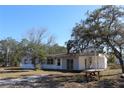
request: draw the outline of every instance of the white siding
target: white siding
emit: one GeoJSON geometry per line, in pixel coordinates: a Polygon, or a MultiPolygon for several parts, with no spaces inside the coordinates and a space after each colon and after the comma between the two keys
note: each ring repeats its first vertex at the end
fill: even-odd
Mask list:
{"type": "Polygon", "coordinates": [[[84,57],[80,56],[79,59],[79,70],[84,70],[85,68],[85,58],[87,57],[83,56],[84,57]]]}
{"type": "Polygon", "coordinates": [[[63,70],[67,70],[67,59],[73,59],[73,70],[79,70],[79,61],[78,57],[73,57],[75,58],[71,57],[68,57],[70,58],[63,58],[62,61],[62,68],[63,70]]]}
{"type": "Polygon", "coordinates": [[[107,67],[107,58],[103,55],[99,55],[98,62],[98,68],[101,69],[106,69],[107,67]]]}
{"type": "Polygon", "coordinates": [[[42,64],[41,67],[41,69],[62,69],[62,66],[57,66],[56,64],[52,65],[46,64],[42,64]]]}
{"type": "Polygon", "coordinates": [[[22,64],[21,62],[20,66],[21,68],[30,69],[34,69],[34,65],[29,63],[30,64],[22,64]]]}
{"type": "Polygon", "coordinates": [[[74,70],[79,70],[79,59],[76,57],[74,60],[73,67],[74,65],[74,70]]]}
{"type": "MultiPolygon", "coordinates": [[[[106,69],[107,67],[107,58],[103,55],[99,55],[97,56],[80,56],[79,59],[79,70],[85,70],[85,59],[89,60],[88,59],[90,58],[88,57],[92,57],[92,63],[90,67],[90,68],[97,69],[106,69]]],[[[89,61],[87,61],[87,62],[88,62],[89,61]]]]}
{"type": "Polygon", "coordinates": [[[46,61],[44,65],[43,63],[41,66],[41,69],[62,69],[62,59],[60,59],[60,66],[57,65],[57,60],[54,61],[54,64],[46,64],[46,61]]]}
{"type": "Polygon", "coordinates": [[[93,58],[92,59],[92,63],[90,67],[90,68],[95,69],[106,69],[107,67],[107,57],[106,59],[105,55],[100,54],[97,56],[79,56],[75,57],[71,56],[72,57],[67,57],[61,58],[61,65],[59,66],[57,66],[57,62],[55,59],[54,64],[42,64],[41,69],[54,69],[58,70],[56,69],[61,70],[59,69],[67,70],[67,59],[73,59],[73,70],[85,70],[86,69],[85,64],[85,60],[86,58],[88,63],[89,57],[93,58]]]}
{"type": "Polygon", "coordinates": [[[26,69],[24,68],[29,69],[34,69],[34,65],[32,64],[31,57],[26,56],[22,58],[20,65],[20,67],[26,69]],[[25,60],[26,60],[26,61],[25,62],[25,60]]]}
{"type": "Polygon", "coordinates": [[[41,69],[54,69],[63,70],[67,70],[67,59],[73,59],[73,70],[79,70],[79,62],[78,58],[61,58],[61,65],[59,66],[57,66],[57,61],[55,59],[54,64],[43,64],[41,65],[41,69]]]}

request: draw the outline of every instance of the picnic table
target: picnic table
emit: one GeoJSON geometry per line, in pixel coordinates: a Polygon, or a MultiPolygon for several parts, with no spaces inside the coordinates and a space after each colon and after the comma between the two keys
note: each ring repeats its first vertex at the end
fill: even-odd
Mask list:
{"type": "Polygon", "coordinates": [[[85,71],[86,80],[88,83],[91,79],[96,78],[98,79],[96,80],[100,80],[100,72],[105,70],[103,69],[88,69],[86,70],[85,71]]]}

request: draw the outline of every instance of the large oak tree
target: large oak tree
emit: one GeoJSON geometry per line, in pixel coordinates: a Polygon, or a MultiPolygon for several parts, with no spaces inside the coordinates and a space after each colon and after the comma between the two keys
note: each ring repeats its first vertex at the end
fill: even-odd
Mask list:
{"type": "Polygon", "coordinates": [[[72,35],[73,39],[74,40],[69,40],[67,44],[67,48],[68,50],[72,48],[70,47],[74,47],[77,53],[78,52],[83,52],[83,50],[90,46],[94,46],[98,49],[103,49],[107,48],[113,52],[114,52],[114,54],[119,60],[122,70],[123,74],[124,72],[124,62],[123,58],[124,38],[124,11],[123,7],[119,6],[106,5],[108,6],[103,6],[100,8],[88,13],[86,19],[77,24],[76,25],[73,29],[72,35]]]}

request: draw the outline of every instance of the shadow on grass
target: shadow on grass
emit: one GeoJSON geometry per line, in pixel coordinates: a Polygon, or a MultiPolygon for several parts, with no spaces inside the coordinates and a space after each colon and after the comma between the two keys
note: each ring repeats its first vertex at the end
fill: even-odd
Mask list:
{"type": "Polygon", "coordinates": [[[67,70],[60,70],[48,69],[41,69],[44,71],[54,72],[57,71],[55,72],[67,73],[81,73],[82,71],[70,70],[71,71],[67,70]]]}
{"type": "Polygon", "coordinates": [[[32,69],[25,69],[17,67],[10,67],[8,68],[4,68],[4,70],[34,70],[32,69]]]}
{"type": "Polygon", "coordinates": [[[24,70],[26,71],[0,71],[1,75],[3,73],[14,73],[25,72],[30,72],[28,71],[24,70]]]}

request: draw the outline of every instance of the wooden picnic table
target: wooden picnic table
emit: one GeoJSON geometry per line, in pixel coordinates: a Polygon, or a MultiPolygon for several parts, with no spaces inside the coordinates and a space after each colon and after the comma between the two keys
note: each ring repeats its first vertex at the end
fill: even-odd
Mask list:
{"type": "Polygon", "coordinates": [[[105,69],[89,69],[85,70],[86,81],[89,82],[90,79],[98,77],[97,78],[97,80],[100,80],[100,72],[104,70],[105,69]]]}

